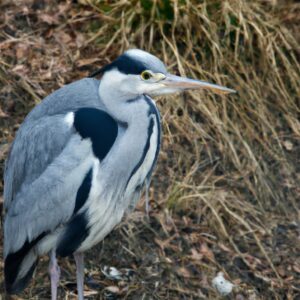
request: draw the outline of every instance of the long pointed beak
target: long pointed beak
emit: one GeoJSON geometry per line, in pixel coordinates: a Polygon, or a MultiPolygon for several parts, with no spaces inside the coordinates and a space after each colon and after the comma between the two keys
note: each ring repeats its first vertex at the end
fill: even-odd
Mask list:
{"type": "Polygon", "coordinates": [[[166,87],[171,89],[180,90],[202,89],[205,89],[221,95],[232,93],[236,93],[236,91],[232,89],[203,81],[186,78],[170,74],[167,74],[164,80],[160,81],[166,87]]]}

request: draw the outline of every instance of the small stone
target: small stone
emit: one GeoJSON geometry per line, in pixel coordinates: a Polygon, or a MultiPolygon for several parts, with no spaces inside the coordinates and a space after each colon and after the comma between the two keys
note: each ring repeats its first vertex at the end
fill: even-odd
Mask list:
{"type": "Polygon", "coordinates": [[[233,284],[225,279],[223,275],[224,275],[223,272],[219,272],[216,277],[212,280],[212,286],[221,294],[219,295],[225,296],[230,294],[231,293],[234,286],[233,284]]]}
{"type": "Polygon", "coordinates": [[[293,146],[294,146],[292,142],[287,140],[288,141],[284,141],[283,144],[286,149],[286,150],[290,151],[293,150],[293,146]]]}

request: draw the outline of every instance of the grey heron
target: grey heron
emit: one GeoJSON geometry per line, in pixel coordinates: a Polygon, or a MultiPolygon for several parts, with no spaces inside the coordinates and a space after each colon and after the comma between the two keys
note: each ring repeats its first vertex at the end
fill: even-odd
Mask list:
{"type": "Polygon", "coordinates": [[[84,283],[83,253],[105,238],[121,220],[124,214],[131,211],[139,200],[143,186],[149,184],[152,172],[157,160],[160,147],[161,126],[159,112],[151,96],[166,94],[192,89],[208,89],[218,93],[231,93],[235,91],[225,87],[169,74],[161,60],[142,50],[130,49],[96,73],[102,74],[101,80],[86,78],[62,87],[47,97],[29,113],[17,133],[6,162],[4,178],[4,207],[5,211],[4,234],[5,284],[7,292],[13,294],[22,291],[28,284],[36,267],[38,258],[47,253],[51,256],[49,269],[52,299],[56,299],[60,272],[56,259],[56,255],[64,257],[74,255],[77,269],[77,277],[78,299],[84,299],[84,283]]]}

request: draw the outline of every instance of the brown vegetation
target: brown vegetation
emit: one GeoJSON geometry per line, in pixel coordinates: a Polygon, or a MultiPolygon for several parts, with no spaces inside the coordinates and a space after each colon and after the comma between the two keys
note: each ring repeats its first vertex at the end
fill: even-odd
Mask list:
{"type": "MultiPolygon", "coordinates": [[[[300,299],[300,231],[299,227],[300,135],[300,33],[300,6],[297,1],[261,0],[171,0],[99,1],[94,0],[66,1],[37,0],[33,1],[4,1],[0,3],[0,129],[0,168],[2,172],[8,148],[19,125],[31,108],[52,91],[69,82],[85,77],[92,71],[110,61],[126,49],[134,47],[145,49],[159,56],[173,72],[225,85],[238,91],[237,95],[227,97],[193,93],[158,99],[158,105],[161,111],[164,133],[162,151],[152,184],[150,196],[152,209],[150,221],[144,219],[144,207],[142,202],[130,219],[125,221],[100,245],[87,253],[86,290],[88,299],[218,299],[218,295],[211,285],[211,281],[218,271],[223,271],[228,279],[236,285],[231,299],[300,299]],[[116,281],[106,278],[101,270],[103,265],[133,269],[133,277],[116,281]]],[[[43,258],[31,286],[20,296],[26,299],[49,299],[50,283],[47,277],[47,258],[43,258]]],[[[74,263],[62,259],[63,275],[60,291],[61,298],[72,299],[76,293],[74,263]]]]}

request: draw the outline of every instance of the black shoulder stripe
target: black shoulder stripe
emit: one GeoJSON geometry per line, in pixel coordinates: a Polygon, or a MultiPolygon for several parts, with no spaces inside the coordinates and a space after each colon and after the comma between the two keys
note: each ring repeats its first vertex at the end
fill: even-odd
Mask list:
{"type": "Polygon", "coordinates": [[[110,115],[103,111],[98,109],[92,108],[81,108],[75,112],[74,126],[76,130],[81,136],[83,138],[90,138],[92,142],[93,151],[96,157],[97,157],[101,160],[103,160],[110,150],[114,143],[116,139],[118,131],[118,127],[117,123],[110,115]]]}
{"type": "Polygon", "coordinates": [[[127,181],[126,185],[127,187],[128,183],[132,177],[140,167],[142,164],[150,147],[150,141],[154,126],[154,121],[152,117],[151,116],[150,122],[148,128],[147,136],[147,140],[143,150],[142,156],[137,164],[132,171],[127,181]]]}
{"type": "Polygon", "coordinates": [[[88,221],[86,214],[86,211],[83,212],[76,215],[75,215],[67,226],[66,230],[63,235],[62,239],[60,241],[56,250],[56,253],[60,256],[65,257],[73,254],[79,247],[82,243],[88,236],[89,232],[88,221]]]}
{"type": "Polygon", "coordinates": [[[90,169],[86,175],[82,183],[77,192],[75,205],[74,212],[72,213],[76,214],[78,211],[84,204],[88,198],[90,192],[92,181],[92,169],[90,169]]]}
{"type": "Polygon", "coordinates": [[[46,236],[46,233],[42,233],[36,238],[30,242],[26,241],[22,247],[22,248],[17,251],[13,253],[8,254],[5,260],[4,264],[5,286],[8,293],[16,293],[22,290],[27,284],[30,279],[33,272],[35,264],[31,267],[26,276],[17,282],[16,283],[16,279],[20,270],[20,267],[23,261],[26,256],[30,251],[40,240],[46,236]]]}

